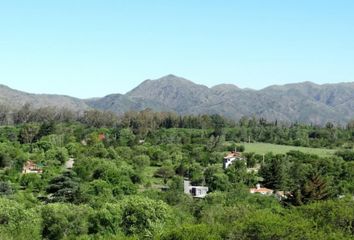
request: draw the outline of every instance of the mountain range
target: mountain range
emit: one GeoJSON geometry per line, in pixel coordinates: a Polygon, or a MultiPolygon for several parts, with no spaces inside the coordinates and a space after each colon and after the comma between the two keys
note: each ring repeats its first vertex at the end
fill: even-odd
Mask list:
{"type": "Polygon", "coordinates": [[[83,99],[60,95],[40,94],[31,94],[15,90],[0,84],[0,104],[16,107],[28,103],[37,108],[47,106],[60,108],[65,107],[77,111],[92,109],[111,111],[120,114],[131,110],[136,111],[150,108],[156,111],[171,111],[180,114],[219,114],[232,119],[237,120],[244,116],[262,117],[268,120],[275,120],[291,122],[297,121],[306,123],[321,124],[328,122],[335,122],[343,124],[354,118],[354,82],[348,83],[328,84],[320,85],[310,82],[282,85],[275,85],[259,90],[243,89],[231,84],[222,84],[209,88],[203,85],[196,84],[186,79],[172,75],[168,75],[156,80],[146,80],[126,94],[112,94],[101,98],[83,99]]]}

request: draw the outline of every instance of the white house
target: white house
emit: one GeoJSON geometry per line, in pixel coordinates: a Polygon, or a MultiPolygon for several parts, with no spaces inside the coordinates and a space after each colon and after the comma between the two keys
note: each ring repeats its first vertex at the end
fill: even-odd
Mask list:
{"type": "Polygon", "coordinates": [[[196,198],[203,198],[207,196],[208,188],[209,187],[201,186],[192,186],[190,182],[190,181],[185,180],[184,183],[184,193],[192,196],[196,198]]]}
{"type": "Polygon", "coordinates": [[[224,157],[223,166],[224,169],[227,169],[234,161],[239,160],[243,160],[243,159],[240,152],[233,151],[229,153],[228,154],[228,155],[224,157]]]}
{"type": "Polygon", "coordinates": [[[73,158],[69,158],[66,162],[65,164],[65,168],[68,169],[72,169],[74,165],[75,162],[73,158]]]}

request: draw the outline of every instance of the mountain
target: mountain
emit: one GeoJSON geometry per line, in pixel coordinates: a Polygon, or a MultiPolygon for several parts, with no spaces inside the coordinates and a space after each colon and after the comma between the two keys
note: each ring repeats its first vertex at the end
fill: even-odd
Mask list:
{"type": "Polygon", "coordinates": [[[32,94],[12,89],[4,85],[0,85],[0,104],[9,106],[13,108],[19,108],[28,102],[33,108],[48,107],[65,108],[76,111],[80,111],[85,110],[90,108],[83,100],[67,96],[60,95],[40,94],[32,94]]]}
{"type": "Polygon", "coordinates": [[[142,110],[146,108],[150,108],[157,111],[172,111],[181,114],[219,114],[236,120],[244,116],[250,116],[261,117],[271,120],[275,120],[292,122],[296,121],[301,122],[319,124],[323,124],[329,121],[340,123],[345,123],[354,118],[354,83],[344,83],[319,85],[309,82],[290,84],[279,86],[274,85],[261,90],[241,89],[234,85],[230,84],[222,84],[209,88],[203,85],[196,84],[186,79],[178,77],[174,75],[168,75],[156,80],[146,80],[125,95],[110,95],[106,97],[87,102],[88,105],[94,108],[113,111],[119,113],[129,110],[142,110]]]}
{"type": "Polygon", "coordinates": [[[242,89],[232,84],[222,84],[209,88],[203,85],[196,84],[186,79],[173,75],[168,75],[156,80],[146,80],[126,94],[112,94],[104,97],[83,100],[67,96],[40,94],[32,94],[19,91],[0,85],[0,103],[14,107],[19,107],[26,103],[30,103],[34,107],[52,106],[80,111],[88,109],[96,109],[114,112],[118,114],[133,110],[137,111],[150,108],[156,111],[170,111],[182,114],[219,114],[237,120],[244,116],[262,117],[271,120],[324,124],[329,121],[344,124],[354,118],[354,83],[325,84],[321,85],[309,82],[270,86],[261,90],[242,89]]]}

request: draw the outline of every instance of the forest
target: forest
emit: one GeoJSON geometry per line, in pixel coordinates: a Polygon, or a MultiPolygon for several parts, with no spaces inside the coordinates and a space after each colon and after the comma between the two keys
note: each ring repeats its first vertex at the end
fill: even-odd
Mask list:
{"type": "Polygon", "coordinates": [[[129,112],[119,117],[112,113],[93,110],[78,112],[48,108],[33,109],[28,104],[15,111],[0,105],[0,240],[25,239],[155,239],[163,240],[212,239],[317,239],[354,239],[354,120],[343,127],[335,123],[328,123],[324,126],[308,125],[298,123],[270,122],[252,117],[234,121],[215,115],[182,116],[172,113],[157,113],[148,109],[140,112],[129,112]],[[259,154],[245,151],[244,142],[257,142],[293,146],[333,149],[335,154],[325,157],[298,151],[290,151],[285,154],[259,154]],[[207,195],[201,199],[185,192],[185,179],[193,186],[208,187],[207,195]],[[227,168],[223,167],[224,157],[231,153],[238,153],[241,157],[227,168]],[[251,193],[251,189],[267,189],[270,194],[251,193]]]}

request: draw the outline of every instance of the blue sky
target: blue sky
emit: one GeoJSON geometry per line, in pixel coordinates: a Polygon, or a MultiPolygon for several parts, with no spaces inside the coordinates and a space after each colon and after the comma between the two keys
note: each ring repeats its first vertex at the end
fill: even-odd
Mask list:
{"type": "Polygon", "coordinates": [[[269,85],[306,81],[312,81],[318,83],[329,83],[354,81],[354,1],[350,0],[251,0],[247,1],[213,0],[180,0],[176,1],[160,0],[56,0],[51,1],[45,0],[5,0],[0,2],[0,83],[21,90],[38,93],[52,93],[65,94],[83,98],[103,96],[110,93],[124,93],[136,86],[145,79],[154,79],[171,73],[208,86],[224,83],[232,83],[240,87],[259,89],[269,85]]]}

